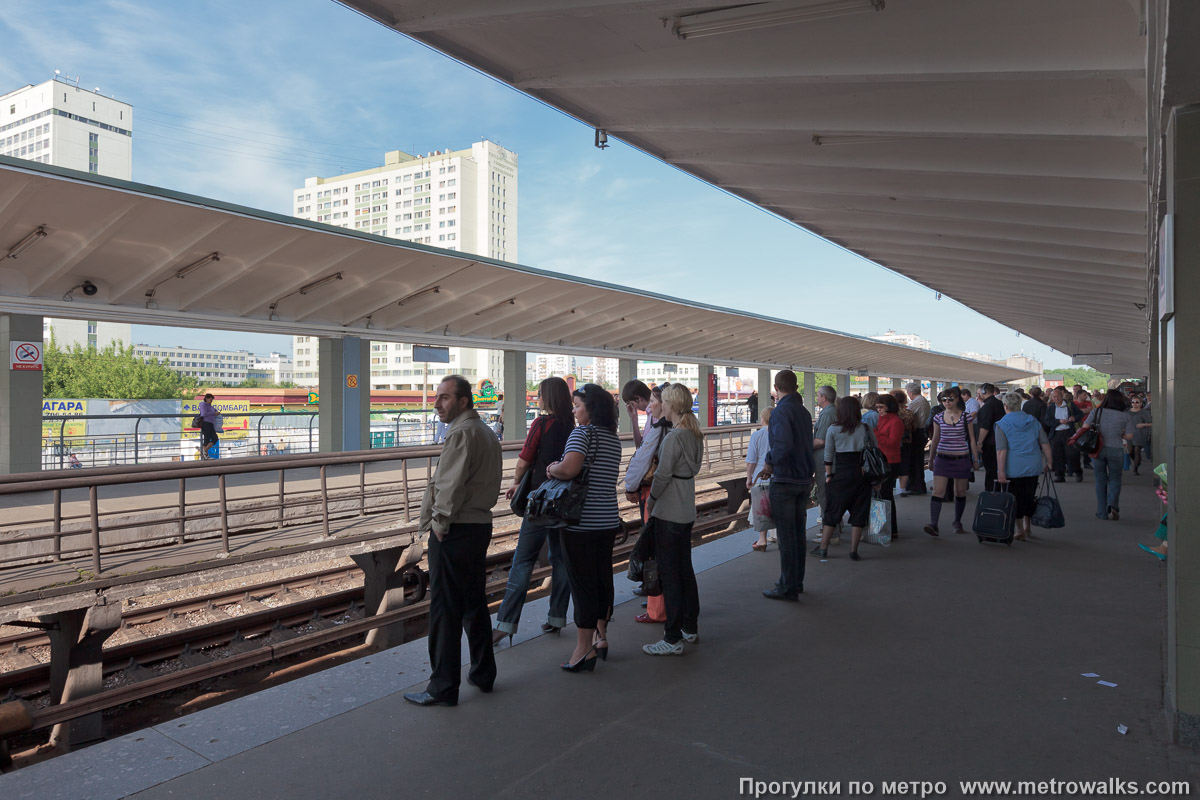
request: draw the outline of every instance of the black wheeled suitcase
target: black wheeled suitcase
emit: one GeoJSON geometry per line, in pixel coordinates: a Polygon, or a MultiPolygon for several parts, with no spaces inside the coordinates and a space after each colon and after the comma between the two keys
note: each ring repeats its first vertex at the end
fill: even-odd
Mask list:
{"type": "Polygon", "coordinates": [[[1016,497],[1007,491],[1007,484],[997,484],[998,491],[979,493],[973,523],[973,530],[980,543],[987,541],[1004,543],[1010,547],[1014,537],[1016,497]]]}

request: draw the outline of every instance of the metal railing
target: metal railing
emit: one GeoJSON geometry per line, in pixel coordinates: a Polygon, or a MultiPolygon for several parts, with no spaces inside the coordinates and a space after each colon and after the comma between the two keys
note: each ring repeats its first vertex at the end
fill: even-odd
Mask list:
{"type": "MultiPolygon", "coordinates": [[[[43,429],[51,431],[43,436],[42,469],[93,468],[200,460],[201,432],[189,425],[193,414],[129,414],[125,415],[43,415],[43,429]],[[73,424],[90,422],[108,429],[101,432],[71,433],[73,424]]],[[[238,412],[227,415],[225,431],[218,433],[220,458],[308,454],[319,452],[319,412],[238,412]]],[[[444,429],[430,411],[426,421],[412,421],[420,412],[395,411],[393,420],[371,422],[369,445],[371,449],[437,444],[444,429]]]]}
{"type": "MultiPolygon", "coordinates": [[[[302,526],[316,527],[321,539],[332,539],[331,523],[339,521],[337,535],[362,534],[385,529],[389,535],[415,525],[423,490],[434,473],[441,447],[410,447],[336,453],[244,458],[235,460],[151,464],[80,471],[64,470],[6,476],[0,483],[0,596],[13,580],[30,578],[40,564],[68,561],[85,580],[100,577],[108,555],[155,548],[154,559],[167,562],[184,548],[203,542],[207,548],[197,558],[212,559],[212,543],[218,541],[219,558],[232,553],[232,540],[240,533],[282,532],[302,526]]],[[[705,430],[706,448],[700,479],[740,470],[752,426],[722,426],[705,430]]],[[[256,537],[255,547],[278,547],[268,536],[256,537]]],[[[501,448],[511,454],[520,450],[522,442],[505,442],[501,448]]],[[[511,514],[497,497],[497,519],[511,514]]],[[[137,559],[137,569],[148,569],[149,557],[137,559]]],[[[625,460],[633,453],[626,447],[625,460]]]]}

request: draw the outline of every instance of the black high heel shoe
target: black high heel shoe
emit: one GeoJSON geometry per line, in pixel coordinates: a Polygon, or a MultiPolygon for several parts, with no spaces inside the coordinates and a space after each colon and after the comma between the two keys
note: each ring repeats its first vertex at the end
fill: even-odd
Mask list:
{"type": "Polygon", "coordinates": [[[592,648],[600,660],[606,661],[608,656],[609,648],[606,638],[600,638],[595,641],[592,648]],[[599,643],[601,642],[605,643],[602,645],[599,643]]]}
{"type": "Polygon", "coordinates": [[[541,630],[545,633],[550,633],[558,635],[562,629],[553,625],[548,622],[546,622],[541,625],[541,630]]]}
{"type": "Polygon", "coordinates": [[[565,662],[559,666],[564,671],[574,673],[586,671],[590,672],[594,671],[598,657],[592,654],[596,652],[594,646],[585,656],[575,663],[565,662]],[[589,659],[588,655],[591,655],[589,659]]]}
{"type": "Polygon", "coordinates": [[[507,636],[511,648],[514,634],[493,628],[492,635],[492,640],[493,646],[497,645],[507,636]]]}

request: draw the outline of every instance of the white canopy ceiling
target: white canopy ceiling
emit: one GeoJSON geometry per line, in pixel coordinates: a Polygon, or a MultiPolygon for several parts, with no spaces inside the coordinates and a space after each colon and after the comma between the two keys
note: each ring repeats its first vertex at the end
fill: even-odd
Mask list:
{"type": "Polygon", "coordinates": [[[887,0],[787,0],[723,5],[692,0],[340,0],[345,4],[652,154],[1066,353],[1113,353],[1112,372],[1145,374],[1148,362],[1146,206],[1146,47],[1141,0],[887,0]]]}
{"type": "Polygon", "coordinates": [[[1002,382],[1025,376],[1020,370],[877,341],[427,247],[0,156],[0,253],[19,250],[17,257],[0,258],[0,311],[154,324],[306,335],[355,335],[377,340],[502,348],[613,357],[909,376],[968,382],[1002,382]],[[89,296],[79,286],[90,280],[97,291],[89,296]],[[215,252],[219,258],[189,269],[215,252]]]}

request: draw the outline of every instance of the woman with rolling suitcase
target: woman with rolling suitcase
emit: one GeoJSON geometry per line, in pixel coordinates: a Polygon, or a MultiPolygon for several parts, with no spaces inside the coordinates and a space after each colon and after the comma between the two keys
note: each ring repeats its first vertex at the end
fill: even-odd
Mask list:
{"type": "Polygon", "coordinates": [[[1025,541],[1031,532],[1031,518],[1037,506],[1037,489],[1039,476],[1048,471],[1052,456],[1048,437],[1040,422],[1022,410],[1023,398],[1015,392],[1009,392],[1002,397],[1006,413],[994,426],[997,455],[997,484],[1008,484],[1008,491],[1016,497],[1014,539],[1025,541]]]}

